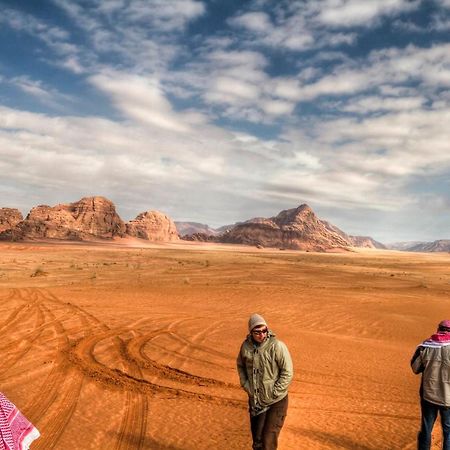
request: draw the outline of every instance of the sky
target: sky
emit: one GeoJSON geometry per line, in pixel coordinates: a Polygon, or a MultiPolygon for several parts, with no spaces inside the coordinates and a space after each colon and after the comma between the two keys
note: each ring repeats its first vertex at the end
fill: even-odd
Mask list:
{"type": "Polygon", "coordinates": [[[215,227],[257,217],[269,217],[307,202],[319,216],[352,235],[368,235],[384,243],[400,241],[450,239],[450,0],[88,0],[0,0],[0,207],[18,207],[25,215],[35,205],[74,202],[85,196],[101,195],[113,200],[122,219],[129,220],[145,210],[160,210],[175,220],[197,221],[215,227]]]}

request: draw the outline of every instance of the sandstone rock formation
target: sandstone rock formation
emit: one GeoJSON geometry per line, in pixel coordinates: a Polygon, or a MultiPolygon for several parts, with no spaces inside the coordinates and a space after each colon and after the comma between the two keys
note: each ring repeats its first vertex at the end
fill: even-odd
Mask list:
{"type": "Polygon", "coordinates": [[[14,228],[17,224],[23,220],[22,213],[18,209],[12,208],[0,208],[0,232],[14,228]]]}
{"type": "Polygon", "coordinates": [[[351,242],[333,230],[324,222],[319,219],[308,205],[304,204],[297,208],[281,211],[276,217],[268,218],[256,218],[237,225],[227,232],[221,238],[221,242],[236,243],[266,247],[320,251],[324,251],[335,248],[343,248],[351,246],[351,242]]]}
{"type": "Polygon", "coordinates": [[[356,236],[350,235],[349,238],[351,242],[354,247],[367,248],[384,249],[388,248],[385,245],[379,242],[368,236],[356,236]]]}
{"type": "Polygon", "coordinates": [[[368,236],[359,236],[349,235],[334,225],[329,222],[322,220],[322,221],[328,229],[338,234],[346,240],[350,242],[352,246],[356,247],[365,248],[369,248],[386,249],[385,245],[379,242],[368,236]]]}
{"type": "Polygon", "coordinates": [[[209,236],[215,236],[219,234],[218,231],[210,227],[206,224],[203,224],[195,222],[186,222],[174,221],[175,225],[177,229],[179,235],[183,237],[184,236],[198,234],[203,234],[209,236]]]}
{"type": "Polygon", "coordinates": [[[53,207],[42,205],[33,208],[24,220],[18,223],[15,227],[0,234],[0,239],[22,240],[27,239],[40,239],[44,238],[66,240],[87,240],[97,238],[110,239],[116,236],[123,236],[125,232],[125,225],[116,212],[114,204],[109,200],[103,197],[84,197],[80,201],[68,204],[60,204],[53,207]]]}
{"type": "Polygon", "coordinates": [[[203,233],[195,233],[191,234],[187,234],[182,236],[181,238],[182,240],[200,242],[220,242],[220,238],[214,235],[203,233]]]}
{"type": "Polygon", "coordinates": [[[133,220],[129,221],[126,225],[126,233],[131,236],[156,242],[161,242],[178,241],[179,239],[177,229],[173,221],[166,215],[157,211],[148,211],[140,214],[133,220]]]}

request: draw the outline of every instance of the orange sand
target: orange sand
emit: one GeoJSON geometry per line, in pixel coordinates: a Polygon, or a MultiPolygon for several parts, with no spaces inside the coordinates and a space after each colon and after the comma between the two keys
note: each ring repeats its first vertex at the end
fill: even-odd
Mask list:
{"type": "Polygon", "coordinates": [[[128,241],[110,245],[28,244],[0,244],[0,388],[40,430],[43,436],[31,446],[33,450],[137,449],[186,450],[243,450],[251,448],[245,394],[238,387],[234,358],[246,333],[246,320],[253,311],[263,314],[278,337],[288,344],[294,361],[295,377],[290,390],[290,408],[280,441],[280,450],[319,449],[413,449],[419,421],[418,393],[419,379],[411,373],[408,362],[417,344],[434,331],[437,321],[450,317],[450,254],[415,254],[375,251],[323,254],[264,250],[204,244],[177,244],[136,248],[128,241]]]}

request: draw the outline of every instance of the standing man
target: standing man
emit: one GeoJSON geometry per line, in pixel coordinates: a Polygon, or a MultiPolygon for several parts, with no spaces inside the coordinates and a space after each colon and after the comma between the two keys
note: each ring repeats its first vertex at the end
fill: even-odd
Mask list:
{"type": "Polygon", "coordinates": [[[269,330],[266,322],[263,317],[257,314],[252,314],[248,323],[249,334],[242,345],[237,360],[237,367],[242,388],[246,391],[249,397],[249,411],[254,450],[277,450],[278,438],[286,416],[288,405],[288,387],[293,377],[293,366],[290,354],[285,344],[276,339],[275,335],[269,330]]]}
{"type": "Polygon", "coordinates": [[[418,435],[418,450],[429,450],[431,445],[431,436],[433,427],[439,411],[441,420],[443,435],[443,450],[450,450],[450,320],[444,320],[439,323],[437,332],[418,346],[412,358],[411,363],[412,370],[416,374],[422,373],[422,378],[420,390],[421,410],[422,415],[420,431],[418,435]]]}

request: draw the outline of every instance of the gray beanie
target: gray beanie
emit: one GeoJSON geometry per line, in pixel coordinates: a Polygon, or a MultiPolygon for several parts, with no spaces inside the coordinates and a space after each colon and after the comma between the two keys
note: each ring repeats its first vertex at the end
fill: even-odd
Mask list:
{"type": "Polygon", "coordinates": [[[263,325],[267,326],[267,324],[263,317],[260,315],[255,313],[251,315],[249,320],[248,323],[248,329],[250,333],[256,326],[263,325]]]}

